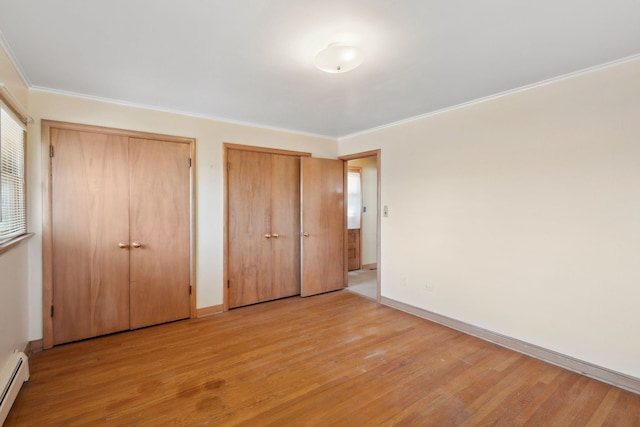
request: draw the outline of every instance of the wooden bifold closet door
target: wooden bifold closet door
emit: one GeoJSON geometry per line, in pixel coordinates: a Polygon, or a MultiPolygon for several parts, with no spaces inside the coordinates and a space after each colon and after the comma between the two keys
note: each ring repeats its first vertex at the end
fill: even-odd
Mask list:
{"type": "Polygon", "coordinates": [[[127,137],[56,129],[51,129],[51,138],[55,153],[52,162],[53,299],[54,344],[62,343],[123,330],[129,328],[129,251],[118,247],[119,242],[129,242],[128,141],[127,137]]]}
{"type": "Polygon", "coordinates": [[[307,297],[344,288],[347,280],[345,267],[346,259],[346,242],[345,238],[346,220],[344,193],[346,178],[344,164],[342,160],[315,158],[302,158],[301,168],[302,192],[302,256],[301,267],[302,271],[301,288],[301,295],[307,297]]]}
{"type": "Polygon", "coordinates": [[[240,150],[229,149],[227,153],[228,167],[228,292],[230,308],[300,294],[300,158],[295,156],[240,150]]]}
{"type": "Polygon", "coordinates": [[[190,204],[189,145],[164,141],[136,138],[130,138],[129,151],[130,163],[130,237],[132,241],[130,253],[130,325],[132,329],[190,317],[190,204]],[[136,240],[142,244],[139,248],[134,248],[136,240]]]}
{"type": "Polygon", "coordinates": [[[344,161],[339,160],[313,158],[307,153],[283,154],[282,150],[268,149],[262,151],[255,147],[238,146],[239,148],[227,147],[227,280],[227,307],[232,308],[295,295],[310,296],[343,288],[346,282],[345,255],[344,161]]]}
{"type": "Polygon", "coordinates": [[[190,293],[190,144],[135,137],[115,133],[50,127],[51,156],[51,196],[52,345],[190,317],[190,293]]]}

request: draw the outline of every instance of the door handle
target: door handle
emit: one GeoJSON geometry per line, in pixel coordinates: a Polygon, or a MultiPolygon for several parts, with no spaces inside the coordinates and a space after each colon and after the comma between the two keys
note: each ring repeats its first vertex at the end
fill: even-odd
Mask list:
{"type": "Polygon", "coordinates": [[[139,248],[143,246],[141,242],[135,241],[130,245],[134,248],[139,248]]]}
{"type": "Polygon", "coordinates": [[[263,236],[268,239],[272,237],[272,235],[268,233],[263,236]]]}
{"type": "Polygon", "coordinates": [[[304,232],[303,235],[305,237],[309,237],[310,235],[310,233],[306,232],[304,232]]]}
{"type": "Polygon", "coordinates": [[[119,242],[118,244],[119,248],[124,249],[128,248],[129,246],[129,244],[125,242],[119,242]]]}
{"type": "Polygon", "coordinates": [[[277,239],[279,236],[279,234],[278,233],[274,233],[273,232],[272,237],[277,239]]]}

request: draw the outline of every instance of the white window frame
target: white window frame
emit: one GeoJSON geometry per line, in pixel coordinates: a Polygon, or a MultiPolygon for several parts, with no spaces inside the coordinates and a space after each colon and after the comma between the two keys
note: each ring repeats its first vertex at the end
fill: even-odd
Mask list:
{"type": "MultiPolygon", "coordinates": [[[[15,161],[15,156],[22,164],[16,169],[19,173],[17,177],[19,188],[22,194],[19,195],[18,201],[17,211],[20,216],[14,226],[14,230],[5,233],[0,229],[0,254],[5,252],[33,234],[28,232],[27,213],[27,169],[26,152],[27,130],[26,123],[31,121],[30,117],[24,113],[24,109],[19,104],[3,84],[0,83],[0,109],[7,115],[3,118],[11,120],[21,128],[22,132],[22,138],[21,145],[16,151],[12,151],[12,157],[15,161]]],[[[2,127],[2,123],[0,121],[0,176],[6,184],[6,177],[11,177],[15,182],[16,178],[14,172],[9,172],[6,176],[3,168],[2,158],[3,152],[8,153],[3,149],[2,136],[3,132],[2,127]]],[[[7,196],[8,183],[4,186],[0,184],[0,203],[4,203],[7,196]]],[[[15,219],[14,215],[16,207],[14,203],[13,209],[9,216],[15,219]]],[[[0,228],[2,218],[2,212],[0,212],[0,228]]],[[[4,213],[7,214],[6,206],[4,213]]],[[[10,147],[15,150],[15,146],[10,147]]]]}

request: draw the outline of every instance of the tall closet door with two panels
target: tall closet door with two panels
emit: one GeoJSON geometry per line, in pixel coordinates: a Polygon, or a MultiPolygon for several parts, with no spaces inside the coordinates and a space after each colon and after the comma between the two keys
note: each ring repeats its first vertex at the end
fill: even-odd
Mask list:
{"type": "Polygon", "coordinates": [[[51,301],[52,343],[57,344],[190,317],[190,145],[186,143],[131,137],[120,131],[111,133],[101,128],[52,126],[49,131],[51,152],[51,175],[50,188],[52,297],[51,301]]]}
{"type": "Polygon", "coordinates": [[[252,151],[229,149],[227,153],[228,167],[228,282],[229,307],[232,308],[269,300],[300,294],[300,157],[294,156],[252,151]]]}
{"type": "Polygon", "coordinates": [[[232,308],[295,295],[309,296],[344,288],[346,282],[345,255],[344,162],[340,160],[316,158],[300,154],[284,154],[228,148],[227,186],[228,208],[227,238],[228,306],[232,308]]]}

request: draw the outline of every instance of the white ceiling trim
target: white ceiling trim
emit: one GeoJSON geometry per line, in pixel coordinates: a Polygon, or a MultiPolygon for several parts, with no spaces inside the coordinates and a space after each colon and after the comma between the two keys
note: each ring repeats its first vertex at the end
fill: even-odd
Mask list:
{"type": "Polygon", "coordinates": [[[29,88],[31,87],[31,83],[29,79],[15,56],[9,46],[4,36],[0,30],[0,48],[3,49],[17,73],[22,80],[25,85],[29,88]]]}
{"type": "Polygon", "coordinates": [[[455,110],[490,101],[526,91],[577,77],[633,61],[640,60],[640,54],[637,54],[609,62],[562,75],[538,82],[473,100],[449,107],[427,113],[411,117],[343,136],[337,138],[338,142],[354,137],[363,135],[415,121],[449,112],[455,110]]]}
{"type": "Polygon", "coordinates": [[[312,137],[327,139],[333,141],[337,141],[337,138],[324,135],[283,128],[248,122],[213,116],[178,110],[164,108],[126,101],[89,95],[73,92],[37,86],[30,86],[29,89],[35,91],[84,99],[94,101],[154,111],[191,117],[237,125],[250,127],[273,131],[282,132],[298,135],[312,137]]]}
{"type": "Polygon", "coordinates": [[[26,124],[33,122],[33,118],[29,114],[27,109],[22,104],[15,96],[5,84],[0,82],[0,94],[4,99],[5,103],[0,97],[0,104],[7,103],[10,108],[12,108],[22,122],[26,124]]]}

